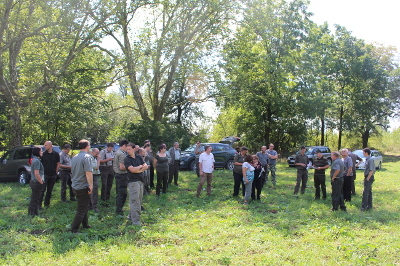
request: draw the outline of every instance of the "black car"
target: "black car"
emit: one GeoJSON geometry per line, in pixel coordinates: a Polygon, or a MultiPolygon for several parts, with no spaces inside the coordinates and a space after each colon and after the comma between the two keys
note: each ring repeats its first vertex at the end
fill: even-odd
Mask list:
{"type": "MultiPolygon", "coordinates": [[[[201,146],[210,145],[212,148],[212,153],[214,156],[215,163],[214,164],[215,168],[223,168],[233,170],[233,159],[237,152],[234,148],[227,144],[217,143],[202,143],[201,146]]],[[[195,149],[196,145],[192,145],[185,150],[181,152],[180,165],[180,169],[187,169],[195,171],[197,167],[195,161],[196,156],[195,155],[195,149]]]]}
{"type": "MultiPolygon", "coordinates": [[[[43,149],[45,148],[41,145],[29,145],[25,146],[19,146],[12,149],[8,151],[1,157],[0,162],[0,180],[2,183],[6,181],[13,182],[19,181],[21,184],[25,184],[29,183],[31,176],[32,151],[33,147],[40,147],[43,149]]],[[[58,153],[62,152],[58,146],[53,146],[53,150],[58,153]]]]}

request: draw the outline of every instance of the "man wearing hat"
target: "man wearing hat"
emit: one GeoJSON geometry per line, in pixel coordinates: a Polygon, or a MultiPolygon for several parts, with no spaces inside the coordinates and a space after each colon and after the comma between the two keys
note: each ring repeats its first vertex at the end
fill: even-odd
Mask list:
{"type": "Polygon", "coordinates": [[[315,193],[315,199],[320,199],[320,193],[322,189],[322,199],[326,199],[327,195],[326,194],[326,187],[325,180],[326,178],[325,173],[325,169],[329,168],[329,164],[326,158],[324,158],[320,150],[318,148],[316,151],[316,156],[317,156],[314,161],[313,166],[315,170],[314,175],[314,186],[316,190],[315,193]]]}

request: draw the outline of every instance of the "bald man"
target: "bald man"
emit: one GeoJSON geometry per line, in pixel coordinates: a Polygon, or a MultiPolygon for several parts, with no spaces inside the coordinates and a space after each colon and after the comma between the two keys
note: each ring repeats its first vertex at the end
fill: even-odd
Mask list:
{"type": "Polygon", "coordinates": [[[44,183],[43,188],[41,192],[39,205],[39,209],[42,209],[42,203],[44,197],[44,206],[47,207],[50,205],[50,200],[52,196],[52,191],[57,179],[57,174],[59,169],[60,163],[60,155],[52,149],[53,146],[51,141],[46,141],[44,144],[45,152],[44,152],[41,160],[44,168],[44,183]]]}

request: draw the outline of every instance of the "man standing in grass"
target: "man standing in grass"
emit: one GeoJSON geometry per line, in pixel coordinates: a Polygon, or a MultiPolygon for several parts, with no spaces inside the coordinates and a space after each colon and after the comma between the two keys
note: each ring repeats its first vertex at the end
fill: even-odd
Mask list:
{"type": "Polygon", "coordinates": [[[344,200],[350,202],[351,200],[352,183],[353,167],[353,163],[352,159],[348,156],[348,150],[346,149],[342,149],[341,153],[344,166],[344,173],[343,177],[344,181],[343,186],[342,192],[343,190],[343,196],[344,200]]]}
{"type": "Polygon", "coordinates": [[[197,188],[197,195],[195,196],[199,197],[201,193],[202,187],[205,181],[207,181],[207,195],[210,196],[211,194],[212,175],[214,168],[214,162],[215,162],[213,154],[211,153],[212,149],[211,145],[206,145],[205,148],[205,152],[201,153],[199,159],[199,160],[200,182],[197,188]]]}
{"type": "Polygon", "coordinates": [[[269,149],[266,151],[268,155],[268,162],[266,172],[266,181],[268,181],[268,177],[270,171],[271,174],[271,181],[274,189],[276,186],[276,161],[278,158],[278,154],[274,149],[274,144],[270,143],[272,144],[269,144],[269,149]]]}
{"type": "Polygon", "coordinates": [[[41,159],[44,169],[44,184],[41,192],[39,205],[39,209],[41,209],[42,203],[44,197],[44,206],[47,207],[50,205],[50,200],[52,196],[52,192],[57,179],[57,174],[59,169],[60,161],[60,155],[52,149],[53,146],[51,141],[45,141],[44,146],[45,150],[41,159]]]}
{"type": "Polygon", "coordinates": [[[362,211],[367,211],[372,209],[372,185],[374,181],[375,164],[373,160],[370,155],[372,151],[368,148],[364,148],[366,149],[363,149],[363,154],[366,158],[365,162],[364,179],[364,188],[362,202],[362,211]]]}
{"type": "Polygon", "coordinates": [[[135,153],[135,144],[129,143],[127,147],[126,151],[128,155],[125,157],[124,162],[125,168],[127,169],[128,185],[129,194],[130,210],[129,218],[131,219],[133,225],[140,225],[140,218],[144,187],[144,171],[148,170],[148,165],[144,162],[143,157],[135,153]]]}
{"type": "Polygon", "coordinates": [[[352,159],[353,165],[353,170],[352,168],[353,173],[351,185],[351,192],[352,196],[355,196],[356,194],[355,189],[356,171],[356,167],[362,162],[362,158],[361,158],[357,155],[353,153],[352,153],[350,149],[347,150],[349,151],[348,156],[352,159]],[[358,164],[357,162],[358,159],[358,164]]]}
{"type": "Polygon", "coordinates": [[[320,150],[318,148],[316,151],[316,157],[314,161],[314,165],[313,166],[315,170],[314,175],[314,186],[316,190],[315,193],[315,199],[319,201],[321,192],[322,190],[322,199],[324,199],[325,200],[327,196],[326,191],[326,186],[325,184],[326,180],[325,171],[328,167],[329,169],[329,164],[326,158],[324,158],[320,150]]]}
{"type": "Polygon", "coordinates": [[[340,157],[339,152],[332,152],[331,155],[332,160],[332,164],[330,176],[331,176],[332,194],[332,211],[337,211],[339,206],[341,210],[346,211],[346,207],[345,206],[342,191],[343,185],[344,179],[343,181],[344,166],[343,161],[338,157],[340,157]]]}
{"type": "Polygon", "coordinates": [[[61,201],[63,202],[67,202],[66,196],[67,186],[69,187],[69,197],[71,201],[76,201],[75,196],[72,190],[71,183],[72,185],[71,176],[71,159],[69,153],[71,149],[71,147],[69,144],[65,144],[62,150],[59,155],[60,159],[60,164],[59,166],[60,170],[59,174],[61,181],[61,201]]]}
{"type": "Polygon", "coordinates": [[[73,233],[77,233],[81,224],[82,224],[83,228],[90,228],[88,221],[88,212],[89,204],[93,187],[93,177],[92,173],[93,169],[91,155],[89,154],[90,148],[90,144],[88,140],[80,140],[78,144],[80,151],[76,156],[71,159],[71,165],[72,187],[75,193],[77,200],[77,208],[75,217],[71,225],[71,230],[73,233]]]}
{"type": "Polygon", "coordinates": [[[127,155],[126,151],[129,141],[123,138],[119,143],[119,149],[115,152],[113,164],[113,169],[115,173],[116,187],[116,215],[123,215],[123,208],[125,204],[127,196],[127,185],[128,187],[127,172],[124,163],[124,161],[127,155]]]}
{"type": "Polygon", "coordinates": [[[300,150],[300,154],[297,154],[295,158],[295,165],[297,168],[297,176],[295,188],[294,193],[295,197],[297,197],[301,182],[301,194],[304,194],[308,178],[308,172],[307,168],[308,162],[308,158],[305,154],[306,149],[305,146],[301,146],[300,150]]]}
{"type": "Polygon", "coordinates": [[[233,162],[234,166],[233,170],[234,184],[234,189],[233,196],[236,197],[240,194],[239,193],[240,185],[242,185],[242,194],[244,197],[245,193],[245,186],[243,180],[242,166],[244,162],[244,159],[248,152],[248,148],[243,146],[241,149],[240,153],[237,153],[234,158],[233,162]]]}

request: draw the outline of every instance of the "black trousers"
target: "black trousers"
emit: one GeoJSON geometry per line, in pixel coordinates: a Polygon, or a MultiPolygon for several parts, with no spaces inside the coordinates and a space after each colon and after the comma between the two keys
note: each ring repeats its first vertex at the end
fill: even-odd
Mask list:
{"type": "Polygon", "coordinates": [[[243,174],[240,174],[233,172],[234,182],[234,191],[233,195],[234,197],[239,195],[239,191],[241,184],[242,186],[242,196],[246,195],[245,194],[245,186],[243,180],[243,174]]]}
{"type": "Polygon", "coordinates": [[[61,199],[62,201],[66,201],[66,197],[67,185],[69,188],[69,194],[70,200],[76,199],[75,198],[75,196],[71,186],[72,185],[71,176],[71,172],[69,171],[63,171],[65,170],[59,172],[61,173],[59,174],[61,181],[61,199]]]}
{"type": "Polygon", "coordinates": [[[88,222],[88,214],[87,216],[88,211],[90,198],[91,198],[86,188],[85,189],[75,190],[74,190],[76,197],[77,201],[77,205],[76,214],[73,221],[71,225],[71,230],[72,232],[76,232],[78,231],[81,224],[85,228],[89,227],[88,222]]]}
{"type": "Polygon", "coordinates": [[[28,209],[28,214],[31,215],[35,216],[39,214],[38,208],[40,199],[41,192],[43,187],[43,184],[41,184],[37,181],[30,180],[30,186],[32,190],[31,195],[30,203],[28,209]]]}
{"type": "Polygon", "coordinates": [[[264,177],[257,177],[253,180],[252,187],[252,192],[251,197],[253,200],[258,199],[256,200],[260,200],[260,196],[261,192],[266,180],[264,177]]]}
{"type": "Polygon", "coordinates": [[[156,191],[156,195],[160,195],[161,189],[162,187],[162,193],[165,195],[168,184],[168,180],[169,172],[157,171],[157,180],[156,191]]]}
{"type": "Polygon", "coordinates": [[[174,163],[169,165],[169,178],[168,183],[171,184],[172,182],[172,180],[174,180],[174,184],[178,184],[178,176],[180,164],[180,162],[179,160],[175,160],[174,163]]]}
{"type": "Polygon", "coordinates": [[[326,191],[326,186],[325,182],[326,180],[326,176],[324,175],[315,175],[314,173],[314,186],[316,190],[315,191],[315,197],[316,199],[320,199],[321,189],[322,191],[322,198],[325,199],[326,199],[327,196],[326,191]]]}
{"type": "Polygon", "coordinates": [[[44,184],[42,187],[41,193],[40,196],[39,207],[41,207],[44,199],[44,206],[49,206],[50,204],[50,200],[52,196],[52,192],[57,179],[57,175],[52,176],[48,175],[44,175],[44,184]]]}
{"type": "Polygon", "coordinates": [[[126,202],[128,191],[127,187],[128,185],[128,181],[127,174],[117,174],[115,175],[116,183],[116,213],[118,214],[122,214],[123,212],[123,208],[126,202]]]}
{"type": "Polygon", "coordinates": [[[338,210],[338,209],[340,205],[340,209],[345,210],[346,210],[346,208],[344,202],[342,191],[344,181],[343,178],[335,178],[334,181],[331,182],[332,188],[332,196],[331,194],[332,200],[332,210],[338,210]]]}
{"type": "Polygon", "coordinates": [[[153,164],[151,164],[150,167],[150,188],[153,189],[154,189],[155,185],[154,184],[154,174],[155,170],[153,164]]]}
{"type": "Polygon", "coordinates": [[[351,176],[344,176],[343,191],[343,196],[344,200],[349,201],[351,201],[352,191],[352,187],[353,177],[351,176]]]}
{"type": "Polygon", "coordinates": [[[103,201],[107,201],[110,199],[111,191],[114,179],[114,171],[112,167],[113,166],[101,166],[101,179],[102,183],[101,192],[101,198],[103,201]]]}

